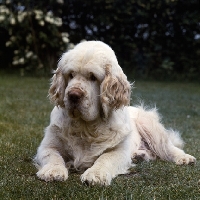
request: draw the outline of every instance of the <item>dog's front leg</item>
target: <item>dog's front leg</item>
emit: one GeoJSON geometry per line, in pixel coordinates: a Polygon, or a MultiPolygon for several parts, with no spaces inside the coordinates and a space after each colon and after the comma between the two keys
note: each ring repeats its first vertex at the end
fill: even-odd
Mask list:
{"type": "Polygon", "coordinates": [[[47,127],[45,136],[39,148],[38,149],[37,154],[34,160],[39,170],[37,173],[38,178],[39,178],[46,181],[51,181],[55,180],[60,181],[65,181],[68,177],[68,171],[66,167],[65,166],[65,162],[59,150],[60,149],[62,148],[62,144],[59,140],[58,135],[55,133],[59,131],[59,129],[57,126],[51,126],[47,127]]]}
{"type": "Polygon", "coordinates": [[[81,176],[81,181],[92,185],[96,184],[105,185],[110,185],[112,179],[118,175],[127,173],[129,168],[131,167],[131,155],[130,150],[125,147],[124,144],[120,145],[114,149],[101,155],[95,162],[93,166],[85,171],[81,176]]]}

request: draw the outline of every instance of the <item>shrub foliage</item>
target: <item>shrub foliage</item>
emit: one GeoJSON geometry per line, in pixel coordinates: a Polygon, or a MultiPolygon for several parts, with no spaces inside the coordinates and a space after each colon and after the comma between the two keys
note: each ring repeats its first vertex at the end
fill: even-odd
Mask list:
{"type": "Polygon", "coordinates": [[[142,0],[137,1],[135,0],[124,1],[120,0],[95,0],[91,1],[77,0],[53,0],[43,1],[25,0],[21,1],[9,0],[2,0],[0,7],[0,28],[1,44],[0,55],[5,64],[4,66],[19,67],[36,71],[42,69],[46,74],[56,65],[56,61],[59,57],[61,52],[84,39],[89,40],[100,40],[105,42],[112,46],[116,53],[123,68],[131,74],[144,77],[149,76],[162,78],[167,75],[178,78],[192,78],[197,77],[200,72],[200,25],[199,0],[163,0],[159,1],[153,0],[146,1],[142,0]]]}

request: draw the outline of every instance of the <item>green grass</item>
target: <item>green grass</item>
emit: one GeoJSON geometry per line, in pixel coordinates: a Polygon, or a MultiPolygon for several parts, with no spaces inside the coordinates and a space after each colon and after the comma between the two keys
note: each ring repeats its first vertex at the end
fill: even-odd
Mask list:
{"type": "Polygon", "coordinates": [[[48,125],[49,117],[52,107],[47,98],[47,94],[49,83],[48,79],[31,78],[11,76],[0,76],[0,92],[1,96],[0,101],[0,199],[85,199],[93,199],[97,200],[114,199],[137,199],[141,200],[146,199],[150,200],[156,199],[160,200],[170,199],[179,200],[200,199],[200,163],[199,165],[200,154],[200,85],[191,83],[171,83],[149,82],[136,82],[132,95],[132,103],[137,103],[143,100],[146,104],[154,107],[155,103],[163,117],[163,121],[166,126],[180,130],[186,143],[184,150],[197,158],[197,164],[194,166],[176,166],[175,164],[158,160],[154,162],[144,162],[140,163],[133,169],[131,174],[119,176],[113,180],[111,186],[106,187],[100,186],[87,186],[81,183],[80,178],[80,174],[72,173],[66,182],[54,182],[48,183],[38,180],[35,175],[36,170],[32,163],[32,159],[43,136],[43,129],[48,125]]]}

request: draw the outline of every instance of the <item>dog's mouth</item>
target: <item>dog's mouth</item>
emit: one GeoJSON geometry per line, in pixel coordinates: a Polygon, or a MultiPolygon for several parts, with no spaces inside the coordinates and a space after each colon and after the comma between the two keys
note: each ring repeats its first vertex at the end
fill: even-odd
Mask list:
{"type": "Polygon", "coordinates": [[[80,118],[81,117],[81,113],[77,106],[73,106],[69,109],[68,113],[69,111],[69,116],[72,118],[80,118]]]}

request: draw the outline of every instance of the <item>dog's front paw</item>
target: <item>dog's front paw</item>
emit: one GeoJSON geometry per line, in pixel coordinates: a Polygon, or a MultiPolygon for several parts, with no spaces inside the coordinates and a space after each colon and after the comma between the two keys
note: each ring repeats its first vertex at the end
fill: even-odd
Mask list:
{"type": "Polygon", "coordinates": [[[81,181],[87,184],[92,185],[98,184],[101,185],[110,185],[112,179],[112,175],[107,171],[103,169],[96,169],[90,168],[86,170],[81,176],[81,181]]]}
{"type": "Polygon", "coordinates": [[[196,158],[188,154],[186,154],[182,156],[176,158],[175,162],[177,165],[181,165],[185,164],[186,165],[191,164],[195,164],[196,160],[196,158]]]}
{"type": "Polygon", "coordinates": [[[47,182],[50,181],[56,180],[57,181],[65,181],[68,177],[68,171],[66,167],[62,165],[47,164],[43,166],[37,173],[38,178],[39,178],[47,182]]]}

